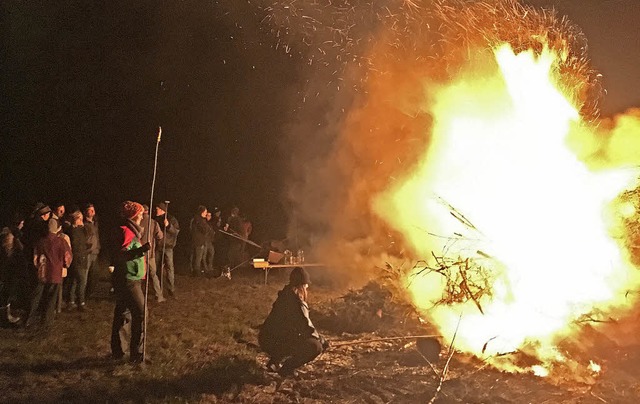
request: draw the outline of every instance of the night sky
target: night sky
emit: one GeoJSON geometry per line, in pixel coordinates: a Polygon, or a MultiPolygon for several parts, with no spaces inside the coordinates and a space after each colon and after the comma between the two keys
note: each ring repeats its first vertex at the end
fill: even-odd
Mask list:
{"type": "MultiPolygon", "coordinates": [[[[12,210],[42,201],[62,200],[68,205],[92,200],[102,215],[114,215],[118,202],[127,199],[149,202],[157,126],[163,126],[155,200],[169,199],[178,218],[186,220],[199,204],[227,209],[236,203],[253,221],[257,237],[283,237],[286,230],[288,208],[285,196],[290,151],[284,133],[295,116],[305,85],[305,60],[274,46],[276,41],[253,4],[238,0],[233,13],[216,1],[16,1],[1,1],[0,88],[1,144],[0,153],[0,217],[5,224],[12,210]]],[[[640,0],[528,0],[533,5],[553,6],[582,28],[588,39],[590,56],[594,66],[602,72],[608,94],[601,106],[603,115],[611,115],[640,104],[640,0]]]]}

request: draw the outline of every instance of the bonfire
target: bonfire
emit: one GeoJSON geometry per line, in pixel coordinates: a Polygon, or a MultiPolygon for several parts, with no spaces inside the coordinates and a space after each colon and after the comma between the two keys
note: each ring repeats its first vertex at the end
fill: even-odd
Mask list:
{"type": "MultiPolygon", "coordinates": [[[[427,321],[436,327],[447,343],[500,369],[589,380],[598,375],[598,363],[580,348],[586,324],[602,333],[603,325],[623,319],[634,308],[640,278],[633,264],[629,225],[637,213],[636,205],[621,202],[620,195],[637,187],[637,141],[628,133],[638,133],[640,121],[633,112],[613,120],[600,118],[598,106],[603,94],[600,75],[589,63],[586,39],[579,28],[553,11],[535,8],[514,0],[478,1],[416,1],[322,3],[279,2],[271,8],[268,20],[279,34],[283,26],[301,28],[289,36],[299,35],[306,46],[310,65],[319,64],[333,69],[331,85],[354,89],[354,96],[338,99],[344,112],[337,128],[328,166],[338,166],[346,175],[338,182],[347,191],[337,196],[337,216],[349,219],[330,222],[328,242],[338,267],[351,260],[353,268],[389,262],[405,274],[398,281],[427,321]]],[[[320,169],[315,188],[327,174],[320,169]]]]}

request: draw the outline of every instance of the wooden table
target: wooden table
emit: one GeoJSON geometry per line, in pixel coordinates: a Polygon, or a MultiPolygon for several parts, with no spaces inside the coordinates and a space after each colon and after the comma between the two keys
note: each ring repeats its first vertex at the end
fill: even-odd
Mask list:
{"type": "Polygon", "coordinates": [[[264,269],[264,284],[267,285],[268,274],[270,269],[275,268],[285,268],[306,267],[320,267],[325,266],[325,264],[319,263],[313,263],[291,264],[272,264],[266,261],[261,261],[255,262],[254,260],[253,264],[254,268],[259,269],[264,269]]]}

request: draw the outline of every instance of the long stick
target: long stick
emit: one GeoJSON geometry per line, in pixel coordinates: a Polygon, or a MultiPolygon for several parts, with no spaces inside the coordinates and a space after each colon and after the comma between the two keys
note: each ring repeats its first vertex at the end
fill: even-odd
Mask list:
{"type": "Polygon", "coordinates": [[[343,346],[363,344],[377,342],[397,340],[413,339],[428,338],[436,338],[441,336],[439,335],[415,335],[413,336],[389,337],[373,339],[365,340],[353,341],[331,344],[331,347],[339,347],[343,346]]]}
{"type": "Polygon", "coordinates": [[[453,348],[462,317],[462,313],[461,313],[453,336],[451,342],[449,346],[449,355],[442,372],[440,377],[439,382],[434,395],[428,404],[434,404],[436,400],[438,395],[442,389],[443,383],[445,380],[449,369],[449,365],[452,358],[456,350],[453,348]]]}
{"type": "Polygon", "coordinates": [[[166,238],[167,236],[166,231],[168,219],[168,213],[169,205],[170,201],[165,201],[166,207],[167,208],[165,212],[165,220],[163,223],[164,226],[163,231],[163,244],[161,260],[161,265],[160,269],[161,275],[160,284],[163,295],[164,297],[164,284],[163,280],[164,276],[164,263],[166,244],[166,238]]]}
{"type": "Polygon", "coordinates": [[[221,233],[229,236],[242,241],[245,243],[261,249],[263,247],[258,244],[248,239],[246,239],[237,234],[236,234],[219,229],[217,231],[221,233]]]}
{"type": "MultiPolygon", "coordinates": [[[[147,312],[149,285],[149,273],[146,273],[145,287],[144,306],[143,314],[144,318],[143,329],[143,346],[142,359],[144,363],[146,355],[147,328],[148,318],[147,312]]],[[[158,129],[158,134],[156,144],[154,160],[154,167],[152,181],[150,201],[149,206],[153,208],[153,201],[157,169],[158,155],[159,146],[161,139],[162,130],[160,126],[158,129]]],[[[150,232],[151,222],[151,214],[149,214],[147,225],[148,232],[150,232]]],[[[146,252],[147,266],[149,265],[149,252],[146,252]]],[[[152,235],[148,234],[148,240],[150,243],[152,235]]]]}

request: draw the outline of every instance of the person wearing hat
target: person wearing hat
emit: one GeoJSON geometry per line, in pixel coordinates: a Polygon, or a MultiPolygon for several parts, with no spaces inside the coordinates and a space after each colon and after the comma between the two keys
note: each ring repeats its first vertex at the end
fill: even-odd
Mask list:
{"type": "Polygon", "coordinates": [[[167,291],[169,296],[173,297],[175,292],[173,250],[177,242],[177,238],[180,228],[178,221],[175,217],[167,213],[168,205],[164,202],[156,204],[155,211],[155,219],[163,230],[164,235],[164,239],[160,242],[156,244],[156,266],[158,271],[166,270],[167,278],[167,291]]]}
{"type": "Polygon", "coordinates": [[[48,226],[47,224],[51,216],[51,210],[49,206],[39,202],[35,206],[29,221],[25,225],[24,236],[23,243],[25,247],[25,251],[27,256],[32,254],[35,244],[42,238],[47,236],[48,230],[48,226]]]}
{"type": "Polygon", "coordinates": [[[121,207],[121,214],[124,222],[119,226],[116,236],[115,244],[118,248],[114,251],[113,258],[114,271],[112,275],[112,281],[116,302],[112,326],[111,345],[112,357],[117,360],[124,357],[125,351],[129,348],[131,362],[138,363],[143,362],[143,330],[145,311],[144,296],[141,283],[146,274],[144,254],[150,249],[149,243],[141,244],[143,230],[141,223],[143,216],[143,206],[137,202],[125,201],[121,207]],[[125,341],[125,336],[130,334],[130,341],[125,341]]]}
{"type": "Polygon", "coordinates": [[[310,283],[309,275],[303,267],[295,267],[290,274],[289,283],[279,292],[276,300],[273,304],[271,311],[260,328],[258,339],[261,349],[268,354],[270,358],[266,368],[277,371],[282,376],[291,376],[296,374],[295,370],[301,366],[311,361],[328,348],[329,344],[316,330],[309,316],[309,308],[307,304],[307,290],[310,283]]]}

